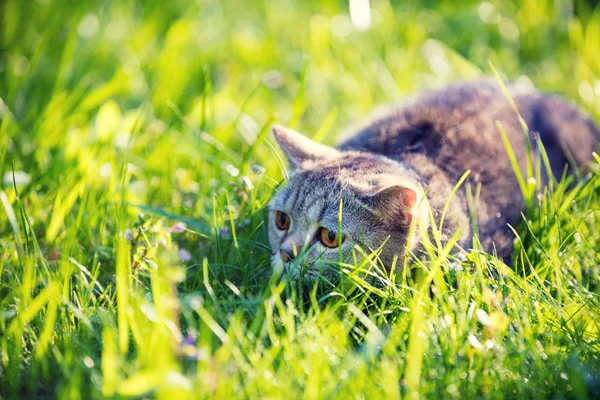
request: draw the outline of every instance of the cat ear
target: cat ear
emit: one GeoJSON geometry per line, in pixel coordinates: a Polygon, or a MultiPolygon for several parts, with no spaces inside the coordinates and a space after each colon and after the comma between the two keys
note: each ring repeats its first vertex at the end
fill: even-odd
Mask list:
{"type": "Polygon", "coordinates": [[[365,199],[370,208],[374,210],[384,222],[395,227],[405,227],[410,225],[416,210],[418,197],[416,191],[410,188],[396,185],[387,188],[365,199]]]}
{"type": "Polygon", "coordinates": [[[339,151],[331,147],[319,144],[291,129],[275,124],[272,128],[275,137],[278,143],[285,154],[292,168],[297,169],[301,167],[304,162],[314,160],[332,159],[339,155],[339,151]]]}

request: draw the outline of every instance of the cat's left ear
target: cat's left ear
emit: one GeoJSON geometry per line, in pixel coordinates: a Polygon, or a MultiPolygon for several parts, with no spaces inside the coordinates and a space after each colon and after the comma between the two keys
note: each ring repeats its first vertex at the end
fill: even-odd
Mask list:
{"type": "Polygon", "coordinates": [[[320,144],[315,142],[301,134],[289,128],[284,127],[280,125],[273,125],[272,129],[275,137],[278,143],[285,154],[292,168],[297,169],[301,168],[304,163],[308,161],[332,159],[337,157],[341,152],[331,147],[320,144]]]}
{"type": "Polygon", "coordinates": [[[397,228],[402,227],[406,227],[410,225],[416,212],[418,197],[417,193],[414,189],[398,185],[395,185],[382,190],[375,194],[362,199],[366,204],[377,213],[377,214],[385,223],[397,228]]]}

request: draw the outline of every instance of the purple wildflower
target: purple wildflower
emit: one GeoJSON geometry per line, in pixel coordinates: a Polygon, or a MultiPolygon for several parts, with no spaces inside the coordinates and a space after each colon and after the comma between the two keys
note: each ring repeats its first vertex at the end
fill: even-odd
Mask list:
{"type": "Polygon", "coordinates": [[[188,250],[184,249],[180,249],[179,251],[179,255],[182,261],[184,262],[188,262],[191,258],[191,254],[188,250]]]}
{"type": "Polygon", "coordinates": [[[189,359],[193,359],[198,360],[197,341],[197,336],[196,332],[189,332],[185,337],[181,345],[181,351],[184,356],[189,359]]]}
{"type": "Polygon", "coordinates": [[[196,335],[192,333],[189,333],[185,336],[183,345],[195,346],[196,344],[196,335]]]}
{"type": "Polygon", "coordinates": [[[175,233],[184,231],[187,227],[185,223],[181,222],[177,222],[177,223],[173,225],[170,229],[171,234],[172,233],[175,233]]]}

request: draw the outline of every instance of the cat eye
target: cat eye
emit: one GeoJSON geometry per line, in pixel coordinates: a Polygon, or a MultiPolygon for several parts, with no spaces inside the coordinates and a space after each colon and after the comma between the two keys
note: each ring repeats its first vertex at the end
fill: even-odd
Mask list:
{"type": "Polygon", "coordinates": [[[276,225],[279,229],[283,230],[287,230],[290,226],[291,218],[285,213],[281,211],[276,211],[275,220],[276,225]]]}
{"type": "Polygon", "coordinates": [[[332,248],[338,247],[339,243],[339,239],[337,233],[326,228],[322,227],[320,230],[320,235],[319,235],[321,243],[327,247],[332,248]]]}

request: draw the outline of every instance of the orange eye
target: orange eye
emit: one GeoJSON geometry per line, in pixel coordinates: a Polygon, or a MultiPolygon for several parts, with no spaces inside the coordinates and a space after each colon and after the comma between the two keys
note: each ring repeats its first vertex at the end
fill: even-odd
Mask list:
{"type": "Polygon", "coordinates": [[[276,211],[275,220],[276,225],[279,229],[283,230],[287,230],[289,228],[291,220],[289,216],[285,213],[281,211],[276,211]]]}
{"type": "Polygon", "coordinates": [[[339,243],[339,239],[337,233],[329,230],[328,229],[323,227],[320,231],[320,239],[323,244],[327,247],[332,248],[338,247],[339,243]]]}

